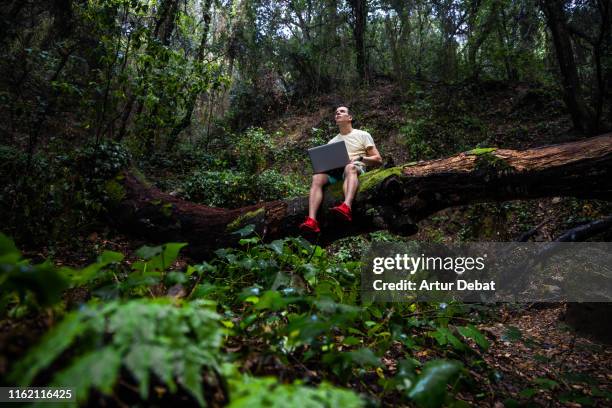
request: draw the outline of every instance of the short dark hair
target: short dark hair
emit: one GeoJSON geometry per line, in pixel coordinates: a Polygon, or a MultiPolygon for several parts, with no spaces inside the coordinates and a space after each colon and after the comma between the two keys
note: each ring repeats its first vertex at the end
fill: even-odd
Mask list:
{"type": "Polygon", "coordinates": [[[347,108],[347,114],[352,116],[353,115],[351,110],[350,106],[343,104],[338,104],[334,109],[334,113],[339,107],[343,107],[347,108]]]}

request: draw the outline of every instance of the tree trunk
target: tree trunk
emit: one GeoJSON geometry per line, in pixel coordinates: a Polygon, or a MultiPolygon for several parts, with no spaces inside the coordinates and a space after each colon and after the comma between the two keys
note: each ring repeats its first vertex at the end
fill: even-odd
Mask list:
{"type": "Polygon", "coordinates": [[[578,73],[574,57],[572,45],[563,8],[563,2],[556,0],[543,0],[541,5],[546,16],[547,24],[552,34],[556,54],[559,65],[564,93],[564,98],[572,119],[575,128],[589,134],[595,134],[599,126],[594,119],[594,114],[591,113],[582,95],[578,73]]]}
{"type": "Polygon", "coordinates": [[[362,84],[367,82],[367,59],[365,43],[365,36],[368,10],[367,9],[367,0],[350,0],[349,2],[352,10],[353,20],[353,35],[355,43],[356,59],[357,71],[362,84]]]}
{"type": "MultiPolygon", "coordinates": [[[[341,199],[341,185],[333,186],[327,190],[320,214],[322,228],[321,245],[351,235],[383,229],[409,236],[417,231],[416,223],[445,208],[477,202],[535,198],[551,196],[570,196],[584,198],[612,199],[612,133],[604,135],[575,142],[519,151],[503,149],[478,149],[446,158],[368,172],[360,178],[360,190],[353,207],[354,219],[353,224],[340,227],[330,218],[327,208],[333,203],[341,199]]],[[[209,254],[217,248],[236,245],[240,237],[232,232],[252,223],[257,233],[266,241],[298,233],[298,226],[307,213],[308,197],[268,202],[237,209],[214,208],[181,200],[148,185],[133,173],[126,172],[123,179],[124,197],[111,212],[115,224],[125,232],[142,236],[157,242],[177,241],[188,242],[191,255],[198,258],[209,254]]]]}

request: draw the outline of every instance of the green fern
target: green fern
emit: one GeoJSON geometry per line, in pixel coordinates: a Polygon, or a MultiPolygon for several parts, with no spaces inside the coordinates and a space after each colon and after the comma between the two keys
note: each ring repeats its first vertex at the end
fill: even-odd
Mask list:
{"type": "Polygon", "coordinates": [[[279,384],[276,379],[271,377],[257,378],[242,376],[238,379],[230,380],[230,401],[229,408],[268,407],[273,408],[277,407],[290,408],[315,408],[338,407],[351,408],[365,406],[364,402],[352,391],[335,387],[326,382],[315,388],[302,385],[298,382],[291,384],[279,384]]]}
{"type": "Polygon", "coordinates": [[[18,364],[11,375],[13,381],[22,386],[31,385],[35,377],[57,360],[70,348],[76,355],[67,366],[53,377],[52,385],[73,387],[80,403],[86,401],[91,389],[96,389],[105,394],[110,394],[118,378],[121,366],[125,367],[139,383],[140,396],[144,399],[148,398],[151,372],[172,391],[176,392],[178,383],[191,393],[200,405],[205,405],[202,389],[202,368],[218,369],[218,356],[224,333],[219,323],[219,316],[211,309],[212,303],[204,300],[198,300],[178,306],[173,305],[168,299],[154,300],[139,299],[124,303],[114,302],[103,305],[93,305],[71,313],[44,337],[41,343],[18,364]]]}

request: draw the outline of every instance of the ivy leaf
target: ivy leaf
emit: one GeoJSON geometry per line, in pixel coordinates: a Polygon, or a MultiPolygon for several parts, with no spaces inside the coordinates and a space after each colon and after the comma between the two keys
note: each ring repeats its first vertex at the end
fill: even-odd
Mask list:
{"type": "Polygon", "coordinates": [[[236,234],[243,238],[251,234],[255,231],[255,225],[253,224],[249,224],[244,227],[232,233],[235,234],[236,234]]]}
{"type": "Polygon", "coordinates": [[[259,238],[257,237],[252,237],[248,238],[244,238],[239,240],[239,244],[242,245],[257,244],[255,243],[259,242],[259,238]]]}
{"type": "Polygon", "coordinates": [[[452,360],[435,360],[429,362],[424,366],[423,370],[416,380],[414,385],[407,395],[416,402],[420,406],[426,408],[436,408],[442,406],[447,396],[447,385],[455,379],[463,368],[460,362],[452,360]]]}
{"type": "Polygon", "coordinates": [[[489,343],[483,334],[474,326],[470,324],[466,326],[458,326],[457,331],[464,337],[473,339],[483,350],[487,350],[489,346],[489,343]]]}
{"type": "Polygon", "coordinates": [[[132,265],[132,269],[142,272],[147,271],[165,271],[176,259],[180,250],[188,244],[184,243],[168,243],[163,245],[155,247],[150,247],[144,246],[137,251],[136,250],[136,255],[146,260],[146,262],[136,262],[132,265]]]}
{"type": "Polygon", "coordinates": [[[187,246],[187,243],[169,243],[162,245],[163,250],[161,255],[162,257],[162,270],[164,270],[170,266],[175,261],[178,256],[179,251],[184,247],[187,246]]]}
{"type": "Polygon", "coordinates": [[[430,333],[430,336],[436,339],[437,343],[443,346],[450,343],[455,349],[461,351],[465,350],[465,346],[448,328],[440,327],[435,331],[430,333]]]}
{"type": "Polygon", "coordinates": [[[281,255],[282,255],[284,247],[284,240],[276,240],[267,245],[267,246],[275,252],[276,254],[281,255]]]}

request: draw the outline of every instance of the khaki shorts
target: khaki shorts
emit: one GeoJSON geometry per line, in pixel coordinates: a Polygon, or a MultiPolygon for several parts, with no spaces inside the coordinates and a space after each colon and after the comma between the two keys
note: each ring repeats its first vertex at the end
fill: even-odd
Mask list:
{"type": "MultiPolygon", "coordinates": [[[[328,178],[328,183],[330,184],[334,184],[344,179],[344,169],[335,169],[333,170],[323,174],[327,174],[328,178]]],[[[356,165],[358,171],[358,175],[363,175],[366,171],[366,170],[365,166],[358,163],[354,164],[356,165]]]]}

